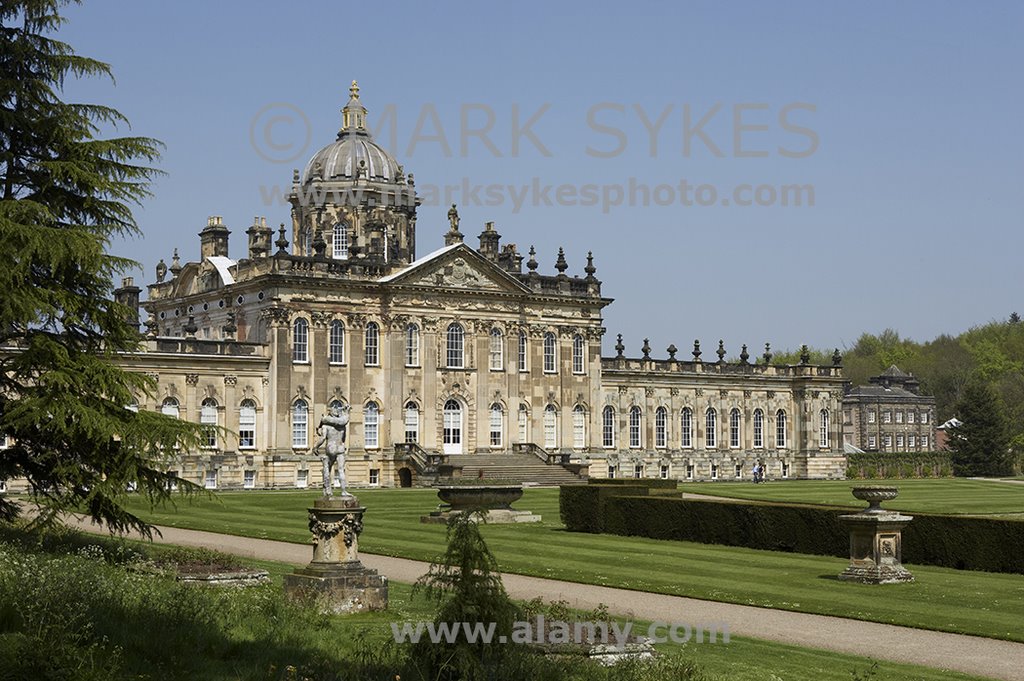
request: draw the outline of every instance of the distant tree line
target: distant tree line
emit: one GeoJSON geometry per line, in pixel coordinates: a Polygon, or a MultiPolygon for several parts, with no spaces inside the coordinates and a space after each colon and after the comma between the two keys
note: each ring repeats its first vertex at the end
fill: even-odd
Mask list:
{"type": "MultiPolygon", "coordinates": [[[[876,376],[892,364],[913,375],[920,381],[921,392],[936,397],[937,424],[955,417],[966,424],[951,440],[955,452],[954,461],[957,475],[1008,475],[1024,451],[1024,326],[1015,312],[1005,321],[996,321],[976,327],[955,336],[945,334],[924,343],[901,337],[897,330],[887,329],[879,334],[865,333],[843,353],[843,376],[854,385],[866,384],[871,376],[876,376]]],[[[811,363],[831,364],[832,349],[811,350],[811,363]]],[[[781,364],[799,363],[798,350],[776,354],[774,361],[781,364]]]]}

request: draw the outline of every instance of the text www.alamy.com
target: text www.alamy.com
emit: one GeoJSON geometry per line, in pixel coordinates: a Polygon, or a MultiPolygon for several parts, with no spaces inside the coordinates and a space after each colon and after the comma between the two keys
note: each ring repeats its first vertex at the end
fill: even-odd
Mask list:
{"type": "MultiPolygon", "coordinates": [[[[419,643],[426,634],[426,640],[436,644],[453,643],[462,640],[472,644],[510,643],[517,644],[535,643],[540,644],[587,643],[607,645],[623,648],[634,638],[634,622],[567,622],[558,620],[546,622],[542,614],[534,620],[514,622],[508,634],[496,635],[497,622],[391,622],[394,641],[398,643],[419,643]]],[[[681,644],[694,642],[729,643],[730,638],[728,625],[724,623],[701,623],[693,625],[686,623],[652,622],[647,628],[645,638],[654,643],[674,643],[681,644]]]]}

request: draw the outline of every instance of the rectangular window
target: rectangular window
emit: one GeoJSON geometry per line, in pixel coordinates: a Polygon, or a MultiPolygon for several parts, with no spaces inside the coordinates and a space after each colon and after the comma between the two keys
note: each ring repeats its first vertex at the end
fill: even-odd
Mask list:
{"type": "Polygon", "coordinates": [[[405,443],[418,443],[418,430],[419,412],[414,403],[411,403],[406,406],[404,423],[405,439],[405,443]]]}
{"type": "Polygon", "coordinates": [[[372,486],[379,486],[380,482],[380,470],[376,468],[370,468],[369,471],[369,484],[372,486]]]}
{"type": "Polygon", "coordinates": [[[903,422],[904,412],[900,411],[896,411],[898,412],[895,412],[895,422],[899,424],[903,422]]]}
{"type": "Polygon", "coordinates": [[[711,479],[713,480],[717,480],[718,478],[718,467],[716,464],[712,464],[711,467],[711,479]]]}
{"type": "Polygon", "coordinates": [[[522,405],[518,411],[518,417],[519,443],[527,443],[529,440],[529,411],[522,405]]]}
{"type": "Polygon", "coordinates": [[[501,371],[503,368],[503,335],[499,330],[493,329],[490,336],[489,349],[489,369],[492,371],[501,371]]]}
{"type": "Polygon", "coordinates": [[[204,485],[205,489],[217,489],[217,470],[207,470],[205,474],[204,481],[204,485]]]}
{"type": "Polygon", "coordinates": [[[887,411],[882,413],[882,422],[887,424],[892,422],[892,412],[887,411]]]}
{"type": "Polygon", "coordinates": [[[614,465],[609,465],[608,468],[608,478],[613,480],[616,476],[616,466],[614,465]]]}
{"type": "Polygon", "coordinates": [[[735,478],[740,479],[742,478],[742,466],[741,464],[737,464],[736,466],[735,464],[735,478]]]}
{"type": "Polygon", "coordinates": [[[928,436],[921,436],[920,441],[922,450],[927,450],[927,449],[929,445],[929,440],[928,436]]]}
{"type": "Polygon", "coordinates": [[[916,444],[917,444],[915,435],[909,435],[908,438],[908,448],[912,449],[916,448],[916,444]]]}
{"type": "Polygon", "coordinates": [[[662,479],[668,479],[669,475],[669,465],[661,465],[660,470],[660,475],[662,479]]]}
{"type": "Polygon", "coordinates": [[[867,422],[870,424],[874,424],[876,421],[876,412],[872,411],[868,411],[867,414],[867,422]]]}
{"type": "Polygon", "coordinates": [[[491,447],[502,447],[503,415],[503,410],[496,408],[492,408],[490,412],[489,433],[489,442],[491,447]]]}
{"type": "Polygon", "coordinates": [[[902,450],[904,446],[904,436],[902,435],[897,435],[896,441],[897,449],[902,450]]]}
{"type": "Polygon", "coordinates": [[[695,470],[695,466],[692,464],[688,464],[686,467],[686,478],[690,480],[694,479],[695,470]]]}
{"type": "Polygon", "coordinates": [[[782,462],[781,467],[781,478],[789,478],[790,467],[789,463],[785,462],[782,462]]]}
{"type": "Polygon", "coordinates": [[[914,424],[916,420],[916,416],[915,412],[911,411],[907,411],[907,423],[910,424],[914,424]]]}
{"type": "Polygon", "coordinates": [[[892,445],[892,435],[883,435],[883,449],[887,450],[891,449],[892,445]]]}
{"type": "Polygon", "coordinates": [[[295,484],[296,488],[308,488],[308,470],[298,470],[296,473],[296,482],[295,484]]]}
{"type": "Polygon", "coordinates": [[[634,478],[644,478],[644,468],[643,464],[636,464],[634,467],[634,478]]]}
{"type": "Polygon", "coordinates": [[[243,485],[243,489],[251,489],[255,488],[255,482],[256,472],[252,470],[244,470],[243,485]]]}
{"type": "Polygon", "coordinates": [[[344,327],[340,321],[333,321],[330,326],[328,347],[329,351],[329,364],[342,364],[344,361],[344,327]]]}
{"type": "Polygon", "coordinates": [[[929,422],[929,412],[922,412],[920,422],[923,424],[928,424],[929,422]]]}
{"type": "Polygon", "coordinates": [[[254,406],[248,400],[240,406],[239,421],[239,449],[251,449],[255,448],[256,412],[254,406]]]}
{"type": "Polygon", "coordinates": [[[520,332],[518,344],[518,371],[523,372],[528,372],[527,355],[527,336],[524,332],[520,332]]]}
{"type": "Polygon", "coordinates": [[[876,436],[868,436],[868,449],[873,450],[877,448],[877,441],[876,436]]]}
{"type": "Polygon", "coordinates": [[[419,365],[419,329],[414,325],[409,325],[406,330],[405,357],[405,366],[410,367],[414,367],[419,365]]]}

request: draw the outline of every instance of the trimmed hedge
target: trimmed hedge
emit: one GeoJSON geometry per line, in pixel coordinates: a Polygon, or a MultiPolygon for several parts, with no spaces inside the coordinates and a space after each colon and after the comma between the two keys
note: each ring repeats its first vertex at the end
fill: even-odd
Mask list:
{"type": "Polygon", "coordinates": [[[561,520],[569,530],[592,533],[604,532],[605,501],[613,496],[629,495],[636,496],[647,496],[650,488],[643,485],[600,485],[591,483],[587,485],[560,486],[559,504],[561,520]]]}
{"type": "Polygon", "coordinates": [[[847,454],[847,478],[853,479],[950,477],[953,473],[951,452],[865,452],[847,454]]]}
{"type": "MultiPolygon", "coordinates": [[[[569,530],[728,545],[758,549],[849,557],[849,532],[838,516],[851,513],[849,509],[766,503],[741,503],[693,500],[629,492],[624,488],[562,487],[562,518],[569,530]]],[[[903,531],[903,560],[908,563],[940,566],[953,568],[1024,574],[1024,552],[1015,549],[1024,545],[1024,521],[920,514],[903,531]]]]}

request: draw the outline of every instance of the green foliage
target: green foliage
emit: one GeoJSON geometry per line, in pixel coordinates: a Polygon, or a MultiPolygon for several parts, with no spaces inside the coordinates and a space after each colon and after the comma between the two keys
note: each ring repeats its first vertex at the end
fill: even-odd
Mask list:
{"type": "MultiPolygon", "coordinates": [[[[479,524],[486,516],[482,513],[456,513],[449,521],[447,531],[447,546],[445,554],[433,563],[416,586],[438,605],[435,623],[479,623],[495,625],[495,636],[511,637],[513,625],[517,618],[518,610],[504,589],[495,559],[480,534],[479,524]]],[[[464,632],[460,630],[456,641],[438,644],[423,638],[415,647],[413,658],[420,661],[428,678],[455,681],[474,681],[490,678],[489,670],[510,663],[509,655],[515,648],[497,642],[467,641],[464,632]]]]}
{"type": "MultiPolygon", "coordinates": [[[[739,503],[689,500],[660,496],[609,496],[592,513],[599,515],[596,522],[605,533],[668,540],[677,540],[820,555],[848,556],[849,532],[837,517],[851,510],[822,507],[764,503],[739,503]]],[[[1024,573],[1024,554],[1006,548],[1024,544],[1024,522],[985,518],[918,514],[903,531],[903,559],[910,563],[995,572],[1024,573]]],[[[590,531],[596,521],[590,520],[581,531],[590,531]]],[[[567,523],[567,530],[581,530],[567,523]]]]}
{"type": "MultiPolygon", "coordinates": [[[[604,504],[607,499],[613,496],[629,495],[644,496],[648,495],[651,488],[644,484],[626,484],[614,478],[611,482],[618,484],[605,484],[606,480],[586,485],[561,486],[559,493],[559,510],[561,519],[567,529],[580,532],[599,533],[604,532],[604,504]]],[[[634,482],[642,483],[643,479],[634,482]]],[[[633,483],[631,479],[623,479],[633,483]]]]}
{"type": "Polygon", "coordinates": [[[948,475],[952,462],[952,455],[947,452],[911,452],[899,453],[877,452],[847,454],[847,478],[852,479],[897,478],[917,478],[942,477],[948,475]]]}
{"type": "Polygon", "coordinates": [[[963,423],[949,432],[949,444],[953,452],[952,461],[954,473],[961,476],[1004,476],[1013,474],[1014,459],[1010,451],[1010,439],[1003,401],[989,383],[973,382],[966,388],[958,406],[958,412],[963,423]]]}
{"type": "MultiPolygon", "coordinates": [[[[59,12],[70,0],[26,0],[0,5],[0,59],[3,87],[0,97],[0,252],[0,352],[0,431],[14,437],[14,446],[0,452],[0,479],[27,477],[34,501],[41,507],[40,522],[49,523],[62,514],[80,510],[117,532],[132,529],[148,532],[148,525],[123,508],[126,490],[133,485],[155,502],[169,497],[168,458],[175,445],[190,446],[199,442],[199,427],[153,413],[135,413],[125,408],[153,389],[152,380],[118,367],[118,354],[138,349],[139,336],[124,310],[110,296],[115,277],[135,264],[106,253],[113,238],[139,234],[131,208],[149,195],[148,186],[157,171],[147,166],[158,158],[160,143],[145,137],[100,138],[100,131],[128,123],[120,113],[106,106],[63,102],[60,96],[66,79],[90,76],[110,77],[109,65],[77,55],[70,46],[51,37],[64,21],[59,12]]],[[[12,519],[20,511],[15,503],[0,496],[0,518],[12,519]]],[[[194,489],[178,480],[181,490],[194,489]]]]}

